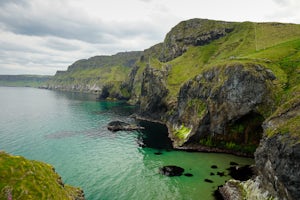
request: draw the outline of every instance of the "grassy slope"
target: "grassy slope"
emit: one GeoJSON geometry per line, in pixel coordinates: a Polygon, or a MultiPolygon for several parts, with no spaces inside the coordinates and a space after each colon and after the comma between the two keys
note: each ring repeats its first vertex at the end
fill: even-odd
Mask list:
{"type": "Polygon", "coordinates": [[[170,98],[176,98],[182,84],[210,67],[215,66],[238,62],[245,63],[258,63],[263,65],[267,68],[271,69],[277,78],[277,83],[283,91],[282,93],[286,96],[293,92],[299,91],[300,77],[300,25],[271,23],[257,23],[245,22],[243,23],[236,23],[234,31],[226,36],[215,41],[207,45],[188,48],[187,52],[171,61],[166,63],[152,64],[159,68],[168,65],[172,66],[167,80],[170,98]]]}
{"type": "Polygon", "coordinates": [[[119,88],[120,84],[124,81],[130,72],[135,62],[141,57],[141,52],[123,52],[125,53],[120,53],[110,56],[96,56],[88,59],[82,60],[77,61],[70,66],[67,71],[57,73],[52,80],[47,83],[50,85],[56,86],[58,85],[67,88],[71,86],[78,85],[85,87],[88,86],[90,87],[95,86],[101,87],[107,84],[113,84],[115,89],[119,88]]]}
{"type": "MultiPolygon", "coordinates": [[[[156,68],[163,68],[168,65],[172,66],[168,76],[167,85],[169,92],[169,100],[172,101],[176,100],[180,87],[184,83],[198,74],[214,66],[224,66],[231,63],[256,63],[264,66],[272,71],[277,78],[274,82],[279,90],[275,91],[278,108],[280,110],[290,105],[291,99],[300,98],[300,25],[291,24],[269,23],[257,23],[245,22],[243,23],[236,23],[234,31],[226,36],[214,41],[207,45],[201,46],[190,46],[185,54],[166,63],[162,63],[152,62],[151,65],[155,65],[156,68]]],[[[276,133],[290,132],[295,136],[300,137],[299,126],[299,115],[282,124],[278,129],[283,130],[276,133]]]]}
{"type": "Polygon", "coordinates": [[[12,199],[51,199],[56,200],[73,199],[77,196],[80,189],[71,186],[65,185],[60,184],[60,178],[58,174],[53,171],[53,167],[51,165],[37,161],[32,160],[28,160],[22,157],[18,156],[13,156],[8,154],[4,152],[0,152],[0,199],[8,199],[8,195],[12,195],[12,199]]]}

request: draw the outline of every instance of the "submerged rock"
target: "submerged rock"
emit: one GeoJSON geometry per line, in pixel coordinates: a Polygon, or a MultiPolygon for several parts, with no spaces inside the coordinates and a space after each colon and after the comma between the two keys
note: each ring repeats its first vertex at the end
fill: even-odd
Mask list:
{"type": "Polygon", "coordinates": [[[213,183],[213,181],[209,179],[205,179],[204,181],[209,183],[213,183]]]}
{"type": "Polygon", "coordinates": [[[221,177],[225,176],[225,172],[217,172],[217,175],[221,177]]]}
{"type": "Polygon", "coordinates": [[[185,173],[184,176],[191,177],[194,175],[190,173],[185,173]]]}
{"type": "Polygon", "coordinates": [[[145,128],[137,125],[131,124],[125,122],[119,121],[113,121],[109,123],[107,127],[109,129],[107,130],[114,131],[118,131],[122,130],[126,131],[139,130],[141,130],[145,128]]]}
{"type": "Polygon", "coordinates": [[[169,166],[165,166],[160,168],[159,170],[160,174],[172,177],[173,176],[181,176],[183,174],[184,170],[183,168],[176,166],[171,165],[169,166]]]}

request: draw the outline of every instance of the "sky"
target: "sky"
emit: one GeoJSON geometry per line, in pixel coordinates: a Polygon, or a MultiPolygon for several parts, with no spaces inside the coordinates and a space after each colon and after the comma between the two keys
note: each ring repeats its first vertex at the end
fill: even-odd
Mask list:
{"type": "Polygon", "coordinates": [[[201,18],[228,21],[281,22],[300,24],[300,0],[294,0],[183,0],[76,0],[0,0],[0,74],[30,74],[53,75],[58,70],[66,70],[68,66],[77,60],[84,59],[97,55],[111,55],[119,52],[141,50],[146,49],[162,41],[169,30],[181,21],[193,18],[201,18]]]}

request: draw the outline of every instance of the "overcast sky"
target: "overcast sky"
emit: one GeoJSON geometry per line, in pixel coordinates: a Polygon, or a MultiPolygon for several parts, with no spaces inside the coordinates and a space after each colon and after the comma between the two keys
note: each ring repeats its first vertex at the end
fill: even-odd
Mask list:
{"type": "Polygon", "coordinates": [[[180,21],[192,18],[204,18],[228,21],[254,21],[259,22],[274,21],[296,23],[300,24],[300,0],[294,0],[168,0],[51,0],[0,0],[0,74],[53,74],[58,70],[64,70],[76,60],[91,57],[97,55],[110,55],[122,51],[143,50],[163,40],[167,32],[180,21]]]}

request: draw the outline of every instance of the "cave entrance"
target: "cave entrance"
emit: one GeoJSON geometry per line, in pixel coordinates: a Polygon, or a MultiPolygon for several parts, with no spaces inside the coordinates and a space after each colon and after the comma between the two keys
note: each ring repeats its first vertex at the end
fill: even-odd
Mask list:
{"type": "Polygon", "coordinates": [[[172,143],[169,137],[168,136],[168,130],[166,126],[162,124],[158,123],[151,122],[147,121],[139,121],[139,125],[143,127],[145,127],[145,129],[140,131],[139,140],[140,144],[141,143],[146,147],[157,149],[164,149],[168,150],[172,149],[172,143]]]}
{"type": "Polygon", "coordinates": [[[262,137],[263,131],[262,124],[264,120],[265,120],[263,116],[255,112],[251,112],[234,121],[228,124],[226,131],[227,135],[226,140],[229,141],[233,141],[239,144],[244,145],[252,145],[257,147],[262,137]]]}

